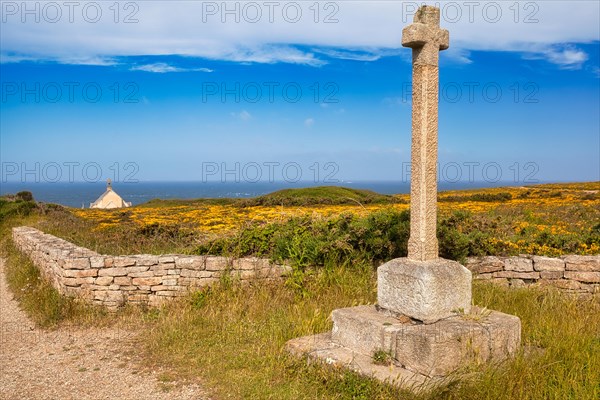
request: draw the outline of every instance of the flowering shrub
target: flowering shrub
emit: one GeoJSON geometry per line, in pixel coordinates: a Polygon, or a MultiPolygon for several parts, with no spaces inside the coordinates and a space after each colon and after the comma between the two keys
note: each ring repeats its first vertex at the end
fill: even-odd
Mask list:
{"type": "MultiPolygon", "coordinates": [[[[167,244],[180,248],[182,244],[191,251],[267,255],[282,259],[295,259],[300,263],[309,262],[323,264],[325,260],[358,255],[373,260],[381,260],[403,254],[407,233],[404,219],[409,208],[409,195],[399,195],[361,204],[358,200],[339,198],[343,204],[328,204],[335,201],[322,190],[317,195],[327,199],[327,204],[313,204],[317,200],[308,198],[287,200],[280,205],[272,205],[267,194],[260,201],[238,200],[216,201],[160,201],[121,210],[69,209],[71,213],[91,228],[90,236],[99,233],[114,240],[125,236],[146,238],[139,250],[143,251],[148,241],[161,239],[167,244]]],[[[439,195],[439,226],[440,254],[444,257],[461,260],[470,255],[542,254],[552,256],[570,253],[579,254],[598,254],[600,250],[600,182],[591,183],[546,185],[444,192],[439,195]]]]}

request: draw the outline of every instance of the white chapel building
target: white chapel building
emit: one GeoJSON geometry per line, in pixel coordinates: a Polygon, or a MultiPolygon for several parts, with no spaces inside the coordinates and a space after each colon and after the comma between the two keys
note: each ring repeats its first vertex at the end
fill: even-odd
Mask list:
{"type": "Polygon", "coordinates": [[[107,188],[105,192],[94,202],[90,204],[90,208],[107,209],[121,208],[128,207],[132,206],[132,203],[124,201],[112,188],[112,183],[109,178],[107,181],[107,188]]]}

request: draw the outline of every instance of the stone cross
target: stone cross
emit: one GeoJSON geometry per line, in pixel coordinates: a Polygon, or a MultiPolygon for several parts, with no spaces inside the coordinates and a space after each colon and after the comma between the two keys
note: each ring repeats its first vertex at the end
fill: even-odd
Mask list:
{"type": "Polygon", "coordinates": [[[413,48],[412,99],[412,134],[411,167],[410,220],[410,236],[408,244],[408,258],[418,262],[438,259],[438,242],[436,234],[437,216],[437,169],[438,133],[439,51],[449,48],[449,31],[440,28],[440,12],[438,8],[430,6],[421,6],[415,15],[413,23],[402,30],[402,46],[413,48]]]}

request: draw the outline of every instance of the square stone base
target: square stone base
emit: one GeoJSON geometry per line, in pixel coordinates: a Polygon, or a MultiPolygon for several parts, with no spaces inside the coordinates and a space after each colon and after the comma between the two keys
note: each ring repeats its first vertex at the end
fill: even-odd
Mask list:
{"type": "Polygon", "coordinates": [[[367,356],[353,351],[336,343],[331,337],[331,332],[321,334],[296,338],[291,340],[286,343],[286,349],[292,354],[300,357],[307,356],[310,362],[320,362],[330,365],[349,369],[367,377],[372,377],[381,381],[404,388],[416,391],[429,388],[440,379],[436,378],[431,379],[421,374],[415,373],[406,369],[393,364],[389,365],[377,365],[373,363],[372,356],[367,356]]]}
{"type": "Polygon", "coordinates": [[[463,266],[457,262],[440,258],[427,261],[416,261],[406,258],[396,258],[380,266],[377,271],[378,277],[378,305],[394,313],[401,314],[426,323],[432,323],[444,318],[451,317],[458,312],[469,313],[471,305],[471,272],[463,266]]]}
{"type": "Polygon", "coordinates": [[[321,360],[329,364],[339,364],[350,368],[363,374],[406,387],[418,386],[439,379],[468,364],[475,363],[500,362],[513,355],[519,349],[521,328],[519,317],[502,313],[473,307],[471,313],[452,317],[430,324],[419,323],[407,318],[396,318],[387,312],[379,310],[374,306],[360,306],[335,310],[332,314],[334,325],[331,334],[318,335],[295,339],[287,343],[288,349],[297,354],[308,354],[309,358],[321,360]],[[373,364],[373,356],[376,351],[383,351],[390,356],[391,366],[382,366],[373,364]]]}

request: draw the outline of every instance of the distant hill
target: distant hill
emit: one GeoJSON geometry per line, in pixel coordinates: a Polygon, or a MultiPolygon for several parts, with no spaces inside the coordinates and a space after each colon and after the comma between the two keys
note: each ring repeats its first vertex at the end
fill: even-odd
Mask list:
{"type": "Polygon", "coordinates": [[[264,195],[252,198],[213,198],[191,199],[154,199],[140,205],[138,207],[149,207],[154,208],[159,207],[186,206],[217,205],[232,205],[241,207],[282,205],[287,206],[318,205],[359,204],[383,204],[404,203],[406,201],[396,196],[380,194],[374,191],[332,186],[315,187],[292,189],[285,189],[264,195]]]}
{"type": "Polygon", "coordinates": [[[156,208],[179,206],[187,206],[194,207],[192,206],[213,205],[237,205],[240,199],[234,198],[210,198],[188,199],[161,199],[157,198],[138,205],[135,207],[156,208]]]}
{"type": "MultiPolygon", "coordinates": [[[[351,204],[384,204],[409,203],[409,194],[385,195],[369,190],[356,189],[334,186],[313,187],[281,190],[253,198],[211,198],[189,199],[154,199],[138,206],[156,208],[178,206],[229,205],[240,207],[281,205],[288,206],[328,205],[351,204]]],[[[468,201],[491,202],[504,202],[516,198],[522,198],[530,196],[533,191],[537,197],[548,197],[557,196],[557,191],[570,191],[581,192],[589,198],[595,198],[600,195],[600,182],[581,182],[579,183],[565,183],[530,185],[526,186],[503,187],[442,191],[438,195],[438,202],[463,202],[468,201]]]]}
{"type": "Polygon", "coordinates": [[[295,206],[311,205],[358,204],[390,204],[402,201],[394,196],[381,194],[368,190],[355,189],[333,186],[321,186],[316,187],[293,189],[285,189],[251,199],[244,199],[240,201],[240,205],[245,206],[252,206],[259,205],[270,206],[274,205],[295,206]]]}

